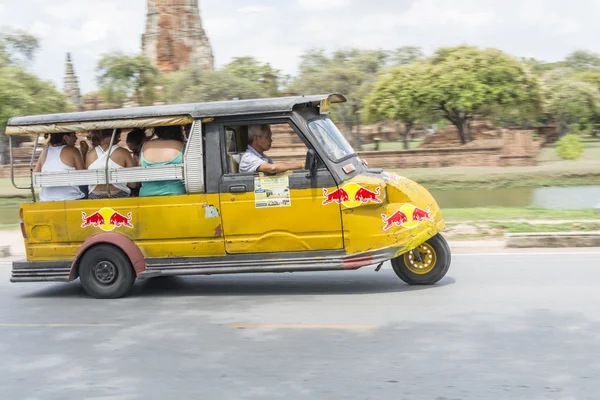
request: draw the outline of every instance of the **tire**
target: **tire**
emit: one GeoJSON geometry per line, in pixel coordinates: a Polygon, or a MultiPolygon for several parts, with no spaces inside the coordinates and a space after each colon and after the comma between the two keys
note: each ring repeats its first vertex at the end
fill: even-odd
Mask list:
{"type": "Polygon", "coordinates": [[[80,280],[85,291],[92,297],[103,299],[111,299],[123,297],[129,293],[135,281],[136,277],[133,268],[129,259],[120,249],[112,245],[106,244],[99,244],[87,250],[82,257],[79,264],[79,272],[80,280]]]}
{"type": "Polygon", "coordinates": [[[392,266],[394,271],[399,278],[406,283],[412,285],[431,285],[436,283],[442,279],[448,271],[451,263],[451,251],[445,239],[439,234],[433,237],[418,246],[417,248],[422,257],[424,262],[418,262],[411,251],[391,260],[392,266]]]}

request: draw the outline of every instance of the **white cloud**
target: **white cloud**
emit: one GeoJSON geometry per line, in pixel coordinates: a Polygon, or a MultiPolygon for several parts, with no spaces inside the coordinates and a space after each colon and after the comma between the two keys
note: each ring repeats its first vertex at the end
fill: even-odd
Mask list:
{"type": "MultiPolygon", "coordinates": [[[[296,73],[300,55],[313,46],[331,50],[345,47],[374,48],[393,48],[405,45],[417,45],[429,54],[439,47],[465,43],[485,47],[496,47],[518,56],[525,55],[555,62],[579,47],[600,53],[600,25],[596,23],[600,8],[600,0],[575,0],[568,3],[562,0],[302,0],[277,2],[262,0],[202,0],[200,4],[204,28],[211,42],[217,66],[221,66],[237,56],[252,56],[288,73],[296,73]]],[[[29,31],[41,39],[41,48],[33,68],[43,79],[51,79],[62,87],[65,53],[71,51],[82,90],[86,92],[95,89],[95,70],[97,61],[104,52],[119,50],[129,53],[140,52],[145,23],[146,0],[0,0],[0,28],[8,26],[29,31]]]]}
{"type": "Polygon", "coordinates": [[[52,27],[48,24],[42,21],[36,19],[30,27],[29,30],[30,33],[38,38],[43,39],[45,38],[51,33],[52,27]]]}
{"type": "Polygon", "coordinates": [[[303,9],[307,9],[315,11],[322,10],[329,10],[341,8],[345,6],[349,5],[350,1],[348,0],[297,0],[297,4],[299,8],[303,9]]]}
{"type": "Polygon", "coordinates": [[[530,26],[540,28],[551,32],[555,34],[562,35],[580,32],[581,28],[581,23],[574,20],[564,13],[559,13],[555,10],[548,8],[544,1],[536,0],[529,0],[521,4],[518,11],[518,16],[520,20],[526,23],[530,26]]]}
{"type": "Polygon", "coordinates": [[[266,6],[254,4],[255,5],[248,5],[238,9],[238,12],[243,13],[250,13],[248,14],[257,13],[262,13],[267,12],[272,10],[272,8],[266,6]]]}
{"type": "Polygon", "coordinates": [[[389,30],[399,27],[430,27],[432,28],[442,26],[446,27],[451,26],[456,30],[470,29],[474,28],[483,27],[492,23],[494,19],[494,13],[488,10],[477,10],[473,4],[456,2],[451,4],[442,1],[432,0],[421,0],[414,2],[408,10],[400,13],[380,13],[367,15],[363,20],[358,28],[364,32],[389,30]]]}

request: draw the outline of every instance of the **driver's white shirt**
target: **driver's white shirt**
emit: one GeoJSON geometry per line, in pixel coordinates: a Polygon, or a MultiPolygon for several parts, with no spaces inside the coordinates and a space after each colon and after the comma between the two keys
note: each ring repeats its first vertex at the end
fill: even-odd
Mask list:
{"type": "Polygon", "coordinates": [[[246,151],[242,156],[240,161],[239,170],[240,173],[245,173],[256,172],[257,170],[262,164],[267,163],[273,164],[272,159],[267,156],[263,154],[258,153],[253,147],[249,145],[246,151]]]}

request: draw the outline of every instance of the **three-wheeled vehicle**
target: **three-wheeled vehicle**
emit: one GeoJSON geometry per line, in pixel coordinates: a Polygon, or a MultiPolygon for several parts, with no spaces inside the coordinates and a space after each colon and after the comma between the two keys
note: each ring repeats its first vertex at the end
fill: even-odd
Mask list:
{"type": "Polygon", "coordinates": [[[319,95],[132,108],[11,118],[8,123],[6,135],[34,135],[36,147],[40,135],[70,132],[84,133],[101,129],[113,129],[112,147],[116,131],[142,127],[149,133],[158,126],[180,126],[186,137],[182,164],[110,169],[107,158],[106,168],[57,172],[31,172],[31,186],[20,188],[32,191],[33,201],[21,205],[20,215],[27,259],[13,263],[11,282],[54,281],[72,281],[79,278],[86,292],[97,298],[117,298],[128,294],[135,280],[162,276],[242,273],[352,270],[390,260],[395,273],[407,284],[434,284],[444,277],[450,267],[450,249],[439,232],[445,227],[439,207],[430,193],[417,183],[396,174],[370,168],[360,159],[328,116],[331,104],[346,101],[340,94],[319,95]],[[187,194],[172,196],[112,198],[45,202],[36,201],[36,189],[48,187],[128,183],[182,180],[187,194]],[[273,142],[288,140],[292,149],[304,162],[305,168],[272,175],[239,172],[240,156],[248,147],[248,127],[265,123],[273,128],[273,142]]]}

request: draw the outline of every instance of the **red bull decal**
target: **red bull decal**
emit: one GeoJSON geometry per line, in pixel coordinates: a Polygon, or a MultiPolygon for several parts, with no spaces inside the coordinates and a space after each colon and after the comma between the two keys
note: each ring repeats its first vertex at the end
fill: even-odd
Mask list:
{"type": "Polygon", "coordinates": [[[83,228],[93,225],[93,226],[98,227],[105,224],[105,220],[103,216],[98,212],[93,213],[89,216],[87,216],[85,212],[82,212],[82,218],[83,222],[81,226],[83,228]]]}
{"type": "Polygon", "coordinates": [[[370,201],[377,203],[381,203],[382,202],[379,198],[380,194],[380,187],[377,187],[375,192],[369,190],[363,187],[362,187],[355,193],[354,200],[362,203],[366,203],[370,201]]]}
{"type": "Polygon", "coordinates": [[[326,205],[330,203],[335,202],[339,204],[343,202],[347,202],[349,199],[348,193],[343,189],[345,188],[341,188],[334,190],[330,193],[329,194],[327,188],[323,188],[323,192],[325,197],[325,200],[321,204],[326,205]]]}
{"type": "Polygon", "coordinates": [[[384,224],[383,229],[385,232],[395,226],[402,227],[408,229],[412,229],[424,221],[434,222],[433,218],[430,214],[430,208],[428,205],[425,210],[408,203],[401,206],[400,209],[389,216],[382,214],[382,220],[384,224]]]}
{"type": "Polygon", "coordinates": [[[131,223],[132,219],[132,213],[130,212],[124,215],[109,208],[103,208],[98,211],[88,216],[82,211],[82,218],[83,222],[81,227],[85,228],[89,226],[93,226],[99,228],[104,231],[109,232],[121,227],[134,228],[133,224],[131,223]]]}
{"type": "Polygon", "coordinates": [[[380,193],[381,188],[379,186],[373,191],[355,183],[349,183],[341,187],[330,192],[324,187],[323,192],[325,199],[321,204],[326,205],[334,202],[338,204],[342,204],[348,208],[353,208],[366,203],[374,203],[381,204],[380,193]]]}

